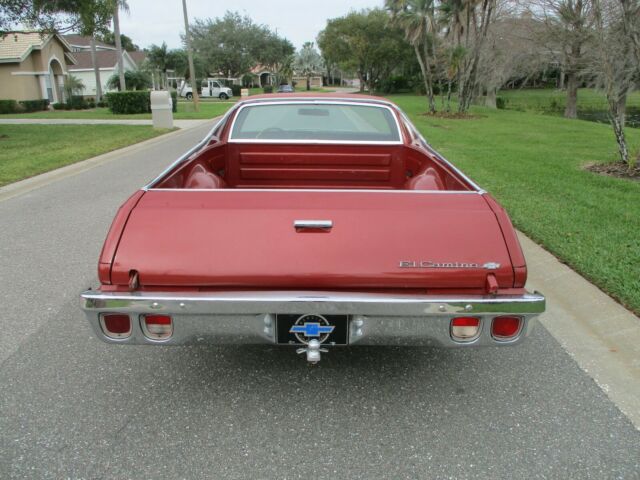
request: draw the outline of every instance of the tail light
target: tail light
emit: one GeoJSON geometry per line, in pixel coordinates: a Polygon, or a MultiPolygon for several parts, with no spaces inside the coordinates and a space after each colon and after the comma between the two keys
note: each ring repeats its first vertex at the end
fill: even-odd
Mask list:
{"type": "Polygon", "coordinates": [[[145,315],[142,319],[142,328],[146,336],[151,339],[160,340],[171,337],[173,330],[172,318],[168,315],[145,315]]]}
{"type": "Polygon", "coordinates": [[[500,316],[493,319],[492,328],[492,334],[495,339],[500,340],[509,340],[514,338],[519,333],[522,326],[522,318],[517,316],[500,316]]]}
{"type": "Polygon", "coordinates": [[[457,317],[452,319],[451,324],[451,335],[455,340],[462,341],[469,341],[478,337],[480,329],[480,319],[476,317],[457,317]]]}
{"type": "Polygon", "coordinates": [[[109,313],[100,315],[100,321],[103,332],[107,336],[114,339],[123,339],[129,337],[131,334],[131,321],[129,315],[125,314],[114,314],[109,313]]]}

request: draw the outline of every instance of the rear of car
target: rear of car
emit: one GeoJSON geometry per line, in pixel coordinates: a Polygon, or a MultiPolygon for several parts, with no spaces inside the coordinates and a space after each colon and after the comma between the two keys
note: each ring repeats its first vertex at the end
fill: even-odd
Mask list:
{"type": "Polygon", "coordinates": [[[266,343],[298,346],[310,361],[317,361],[324,347],[356,344],[428,345],[450,347],[516,344],[531,330],[535,316],[545,310],[544,296],[524,290],[527,266],[508,216],[492,198],[431,149],[400,112],[387,102],[357,99],[297,97],[290,100],[256,100],[238,105],[215,127],[209,137],[123,206],[116,218],[103,249],[99,266],[100,290],[83,292],[83,306],[97,335],[107,342],[137,344],[233,343],[266,343]]]}

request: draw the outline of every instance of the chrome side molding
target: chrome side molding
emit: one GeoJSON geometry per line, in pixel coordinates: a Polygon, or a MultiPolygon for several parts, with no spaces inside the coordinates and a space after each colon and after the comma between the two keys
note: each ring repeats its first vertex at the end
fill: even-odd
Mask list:
{"type": "Polygon", "coordinates": [[[294,227],[296,231],[311,230],[321,230],[328,231],[333,228],[333,222],[330,220],[294,220],[294,227]]]}

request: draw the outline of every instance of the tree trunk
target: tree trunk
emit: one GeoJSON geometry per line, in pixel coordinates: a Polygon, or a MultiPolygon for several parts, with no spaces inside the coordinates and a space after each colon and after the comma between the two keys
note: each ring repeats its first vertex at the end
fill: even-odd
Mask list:
{"type": "Polygon", "coordinates": [[[193,53],[191,43],[191,35],[189,27],[188,14],[187,9],[186,0],[182,0],[185,31],[185,45],[187,49],[190,81],[192,88],[192,95],[195,111],[199,111],[199,97],[197,87],[197,80],[194,66],[193,53]]]}
{"type": "Polygon", "coordinates": [[[119,19],[119,13],[120,3],[118,0],[115,7],[113,20],[114,28],[114,35],[117,53],[117,61],[119,73],[120,90],[125,92],[126,88],[123,60],[123,54],[120,34],[119,19]]]}
{"type": "Polygon", "coordinates": [[[424,58],[422,56],[418,45],[414,45],[414,50],[416,54],[422,74],[429,105],[429,113],[436,113],[436,108],[435,101],[433,93],[432,81],[430,69],[424,58]]]}
{"type": "Polygon", "coordinates": [[[92,35],[90,44],[91,48],[91,58],[94,71],[96,86],[96,96],[95,101],[97,103],[102,101],[102,91],[100,74],[99,67],[97,63],[96,54],[96,48],[95,37],[96,36],[92,35]]]}
{"type": "Polygon", "coordinates": [[[566,106],[564,116],[567,118],[573,119],[577,118],[578,85],[578,80],[576,72],[571,72],[567,74],[567,93],[566,106]]]}
{"type": "Polygon", "coordinates": [[[566,75],[564,69],[562,69],[560,73],[558,89],[560,90],[564,90],[565,88],[565,77],[566,75]]]}
{"type": "Polygon", "coordinates": [[[307,76],[306,81],[306,90],[309,91],[310,91],[311,87],[310,86],[310,76],[307,76]]]}
{"type": "Polygon", "coordinates": [[[624,128],[621,123],[620,120],[619,112],[617,111],[617,107],[613,107],[610,112],[610,119],[614,132],[618,146],[619,153],[621,161],[625,164],[629,166],[629,151],[624,132],[624,128]]]}
{"type": "Polygon", "coordinates": [[[497,93],[496,89],[492,88],[489,88],[485,99],[485,105],[490,108],[495,109],[497,109],[497,93]]]}
{"type": "Polygon", "coordinates": [[[626,125],[626,111],[627,97],[627,93],[625,93],[619,98],[617,106],[617,111],[619,119],[619,121],[623,129],[626,125]]]}

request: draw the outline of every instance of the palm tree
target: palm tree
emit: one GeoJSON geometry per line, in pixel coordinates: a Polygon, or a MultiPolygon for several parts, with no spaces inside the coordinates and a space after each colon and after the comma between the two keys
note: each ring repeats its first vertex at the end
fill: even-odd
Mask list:
{"type": "Polygon", "coordinates": [[[100,74],[99,67],[97,61],[95,34],[92,34],[90,43],[91,49],[91,56],[92,64],[94,72],[96,85],[96,96],[95,100],[97,104],[102,101],[102,90],[100,74]]]}
{"type": "Polygon", "coordinates": [[[122,9],[126,12],[130,11],[126,0],[114,0],[114,13],[113,17],[114,33],[114,37],[116,46],[118,61],[118,65],[120,84],[123,91],[126,90],[123,59],[123,52],[120,34],[119,17],[119,10],[122,9]]]}
{"type": "Polygon", "coordinates": [[[150,64],[153,69],[160,72],[159,88],[163,88],[163,82],[165,87],[167,82],[166,76],[169,60],[169,52],[165,41],[161,46],[151,45],[147,58],[150,64]]]}
{"type": "Polygon", "coordinates": [[[306,77],[306,88],[308,92],[310,89],[310,80],[312,75],[322,72],[324,69],[324,64],[321,56],[314,47],[314,42],[305,42],[301,50],[296,54],[294,62],[294,70],[298,73],[306,77]]]}
{"type": "Polygon", "coordinates": [[[72,75],[67,75],[65,79],[64,89],[67,98],[66,101],[67,103],[71,103],[74,95],[82,92],[85,88],[85,86],[81,79],[72,75]]]}
{"type": "Polygon", "coordinates": [[[405,33],[405,37],[413,47],[421,70],[429,103],[429,111],[435,114],[436,108],[433,87],[433,76],[431,59],[435,57],[435,48],[437,28],[435,14],[435,2],[431,0],[386,0],[386,8],[392,13],[392,22],[401,27],[405,33]]]}

